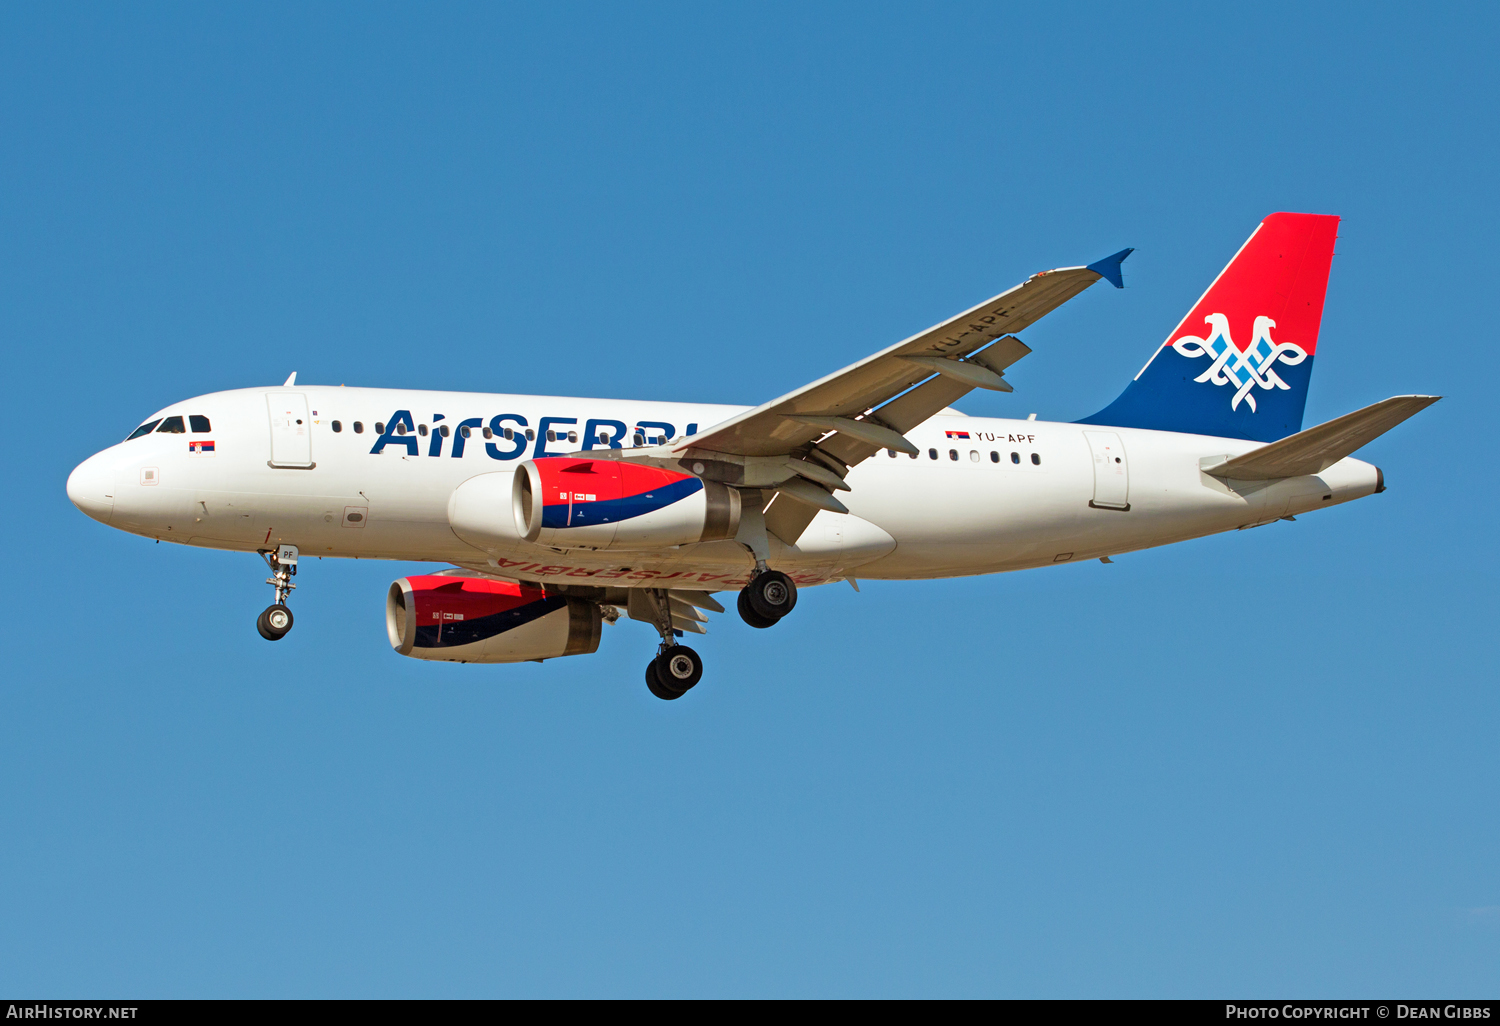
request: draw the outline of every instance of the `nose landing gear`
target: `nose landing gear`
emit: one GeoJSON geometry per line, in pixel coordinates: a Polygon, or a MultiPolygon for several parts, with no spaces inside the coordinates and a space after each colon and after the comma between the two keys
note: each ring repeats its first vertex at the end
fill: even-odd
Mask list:
{"type": "Polygon", "coordinates": [[[286,601],[290,593],[297,586],[290,581],[297,571],[298,551],[297,546],[283,545],[274,550],[260,550],[259,552],[273,574],[265,582],[275,587],[275,603],[262,611],[257,620],[257,630],[264,639],[271,641],[278,641],[291,630],[294,620],[286,601]]]}

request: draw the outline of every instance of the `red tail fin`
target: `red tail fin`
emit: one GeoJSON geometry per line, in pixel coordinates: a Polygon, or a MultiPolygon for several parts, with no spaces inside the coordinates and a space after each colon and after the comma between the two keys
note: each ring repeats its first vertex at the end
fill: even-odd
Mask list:
{"type": "Polygon", "coordinates": [[[1327,215],[1276,213],[1266,218],[1115,403],[1080,423],[1144,428],[1271,441],[1299,431],[1316,347],[1339,218],[1327,215]]]}

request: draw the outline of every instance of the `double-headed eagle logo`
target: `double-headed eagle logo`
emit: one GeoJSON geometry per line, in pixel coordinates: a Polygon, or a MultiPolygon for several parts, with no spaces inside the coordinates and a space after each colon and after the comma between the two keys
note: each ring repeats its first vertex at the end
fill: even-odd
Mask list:
{"type": "Polygon", "coordinates": [[[1272,319],[1264,315],[1254,318],[1252,344],[1243,352],[1232,342],[1228,318],[1223,313],[1211,313],[1203,319],[1212,329],[1207,339],[1184,335],[1171,344],[1183,356],[1193,359],[1207,355],[1212,361],[1208,369],[1193,380],[1197,382],[1211,382],[1216,385],[1233,385],[1237,389],[1230,403],[1233,410],[1244,400],[1252,412],[1256,412],[1256,401],[1252,391],[1257,386],[1268,391],[1278,388],[1285,390],[1291,388],[1277,374],[1272,366],[1278,362],[1293,365],[1301,363],[1308,355],[1301,347],[1291,343],[1276,344],[1269,333],[1276,325],[1272,319]]]}

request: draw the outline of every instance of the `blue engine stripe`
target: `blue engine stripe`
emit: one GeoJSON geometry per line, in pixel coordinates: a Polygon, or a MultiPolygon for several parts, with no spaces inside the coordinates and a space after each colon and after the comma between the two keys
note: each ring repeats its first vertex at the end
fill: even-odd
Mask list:
{"type": "Polygon", "coordinates": [[[575,502],[571,507],[565,503],[544,503],[542,524],[544,528],[558,529],[599,526],[610,523],[616,523],[653,512],[690,496],[702,489],[702,481],[696,477],[687,477],[663,487],[615,500],[588,502],[575,502]]]}
{"type": "Polygon", "coordinates": [[[479,642],[522,626],[566,606],[568,600],[553,595],[516,608],[487,616],[461,621],[444,621],[434,624],[417,626],[414,648],[446,648],[479,642]]]}

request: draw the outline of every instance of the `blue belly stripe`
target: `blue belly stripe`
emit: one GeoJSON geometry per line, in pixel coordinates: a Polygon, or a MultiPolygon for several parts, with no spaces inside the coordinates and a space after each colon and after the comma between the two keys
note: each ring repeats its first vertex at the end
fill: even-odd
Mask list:
{"type": "Polygon", "coordinates": [[[616,523],[653,512],[690,496],[702,489],[702,481],[696,477],[687,477],[662,487],[616,500],[575,503],[571,505],[571,523],[569,515],[570,507],[567,503],[544,504],[542,526],[546,528],[559,529],[599,526],[605,524],[616,523]]]}

